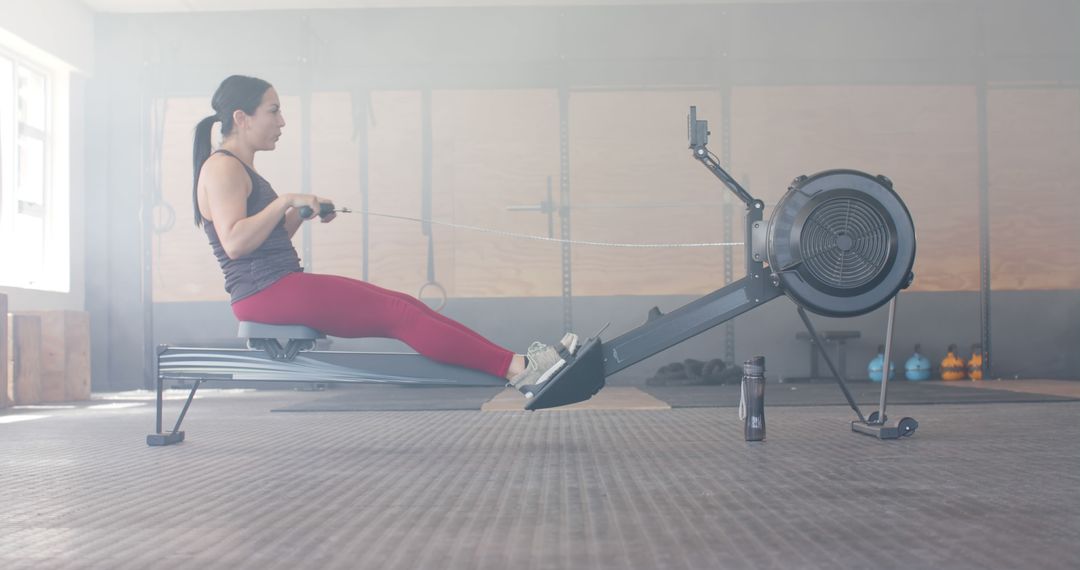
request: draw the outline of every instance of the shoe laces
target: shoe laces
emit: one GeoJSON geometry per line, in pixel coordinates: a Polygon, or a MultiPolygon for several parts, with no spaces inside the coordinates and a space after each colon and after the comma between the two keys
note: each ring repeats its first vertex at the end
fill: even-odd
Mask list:
{"type": "Polygon", "coordinates": [[[538,341],[534,341],[529,347],[527,351],[527,356],[532,356],[548,349],[548,346],[538,341]]]}

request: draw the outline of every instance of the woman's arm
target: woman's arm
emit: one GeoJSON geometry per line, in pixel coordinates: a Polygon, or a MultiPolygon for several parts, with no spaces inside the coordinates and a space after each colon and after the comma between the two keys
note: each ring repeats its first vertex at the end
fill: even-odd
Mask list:
{"type": "Polygon", "coordinates": [[[290,206],[285,213],[285,228],[290,238],[294,235],[304,220],[300,217],[298,209],[290,206]]]}
{"type": "Polygon", "coordinates": [[[317,210],[319,201],[315,195],[293,194],[281,195],[261,211],[250,217],[246,215],[247,199],[252,190],[250,177],[240,163],[234,160],[211,160],[204,165],[200,178],[205,187],[213,223],[226,254],[233,259],[249,254],[259,247],[269,236],[272,231],[291,208],[295,216],[297,228],[301,221],[296,208],[307,205],[317,210]]]}

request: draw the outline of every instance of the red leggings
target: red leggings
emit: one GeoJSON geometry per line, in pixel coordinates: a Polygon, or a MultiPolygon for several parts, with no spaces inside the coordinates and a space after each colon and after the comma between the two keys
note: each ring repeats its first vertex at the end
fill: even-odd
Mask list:
{"type": "Polygon", "coordinates": [[[366,282],[340,276],[297,272],[288,275],[262,291],[234,303],[231,308],[238,319],[269,324],[291,324],[308,326],[329,335],[343,338],[382,337],[401,340],[424,356],[436,361],[478,370],[502,378],[507,372],[514,353],[498,346],[461,324],[434,311],[421,301],[408,295],[384,289],[366,282]]]}

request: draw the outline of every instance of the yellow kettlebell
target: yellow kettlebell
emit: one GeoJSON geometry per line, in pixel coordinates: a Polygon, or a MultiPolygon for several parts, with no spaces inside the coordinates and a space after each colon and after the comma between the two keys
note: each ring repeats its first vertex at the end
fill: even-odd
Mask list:
{"type": "Polygon", "coordinates": [[[955,344],[948,345],[947,354],[941,362],[941,376],[942,380],[950,381],[955,380],[961,380],[965,378],[966,369],[964,361],[956,355],[957,348],[955,344]]]}
{"type": "Polygon", "coordinates": [[[970,380],[982,380],[982,365],[983,361],[981,345],[975,343],[972,347],[972,355],[967,364],[967,375],[970,380]]]}

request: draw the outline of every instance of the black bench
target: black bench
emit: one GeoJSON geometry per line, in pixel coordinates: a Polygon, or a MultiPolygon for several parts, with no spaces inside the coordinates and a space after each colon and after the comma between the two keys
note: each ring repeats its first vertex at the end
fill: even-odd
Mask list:
{"type": "MultiPolygon", "coordinates": [[[[820,356],[814,344],[813,338],[806,331],[796,333],[796,340],[809,342],[810,366],[810,372],[808,376],[796,377],[781,377],[779,381],[783,383],[825,381],[831,382],[835,379],[830,375],[821,375],[819,368],[819,360],[820,356]]],[[[848,340],[860,338],[861,333],[857,331],[843,330],[839,331],[824,331],[821,338],[825,344],[836,344],[837,360],[836,365],[840,374],[845,380],[849,380],[846,371],[846,344],[848,340]]]]}

